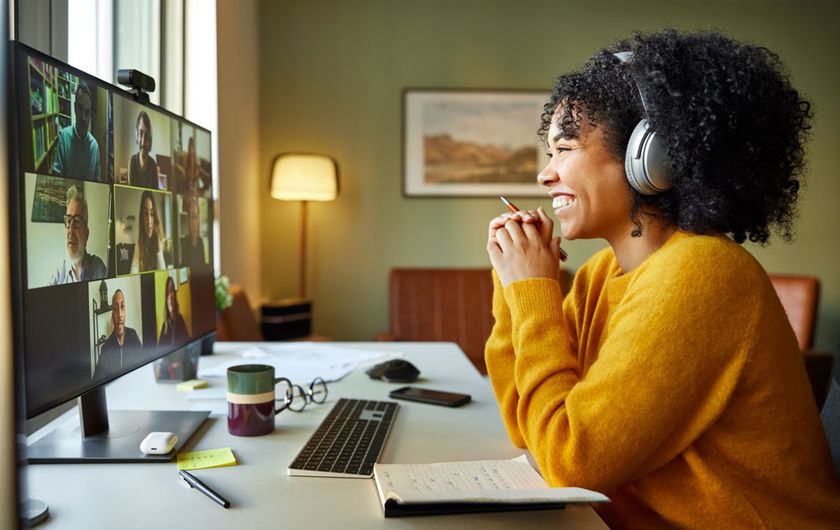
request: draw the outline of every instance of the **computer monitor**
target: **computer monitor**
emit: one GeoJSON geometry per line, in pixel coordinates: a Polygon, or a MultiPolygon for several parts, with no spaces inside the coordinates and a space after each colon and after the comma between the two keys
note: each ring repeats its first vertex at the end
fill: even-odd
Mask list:
{"type": "Polygon", "coordinates": [[[169,460],[140,454],[139,442],[151,431],[173,431],[182,445],[207,416],[206,412],[107,411],[104,385],[167,354],[201,346],[201,341],[215,333],[212,221],[214,208],[209,176],[211,132],[157,106],[139,103],[132,94],[19,43],[13,43],[13,132],[10,153],[13,160],[10,187],[14,284],[15,346],[23,352],[26,413],[28,419],[78,397],[80,425],[67,432],[59,430],[27,448],[29,462],[109,462],[169,460]]]}

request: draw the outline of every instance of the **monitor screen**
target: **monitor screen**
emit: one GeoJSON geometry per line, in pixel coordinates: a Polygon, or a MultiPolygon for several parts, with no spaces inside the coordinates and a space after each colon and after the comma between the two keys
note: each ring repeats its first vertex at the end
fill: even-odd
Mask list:
{"type": "Polygon", "coordinates": [[[13,204],[20,280],[16,300],[24,362],[27,417],[32,417],[88,392],[128,372],[197,341],[215,331],[212,224],[213,220],[211,132],[157,106],[138,103],[133,95],[20,44],[15,44],[13,77],[17,136],[12,154],[17,166],[13,171],[13,204]]]}

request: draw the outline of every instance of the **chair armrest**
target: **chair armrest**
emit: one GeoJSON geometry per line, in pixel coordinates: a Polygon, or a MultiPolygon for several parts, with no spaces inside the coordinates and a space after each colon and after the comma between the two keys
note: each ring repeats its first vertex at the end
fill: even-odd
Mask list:
{"type": "Polygon", "coordinates": [[[831,353],[811,350],[806,350],[803,354],[807,373],[818,409],[821,409],[827,395],[835,356],[831,353]]]}

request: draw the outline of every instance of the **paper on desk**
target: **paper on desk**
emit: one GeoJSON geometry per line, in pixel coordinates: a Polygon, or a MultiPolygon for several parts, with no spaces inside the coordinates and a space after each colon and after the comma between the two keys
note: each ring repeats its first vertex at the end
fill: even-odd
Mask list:
{"type": "Polygon", "coordinates": [[[237,465],[236,459],[231,449],[227,447],[226,448],[198,451],[177,454],[177,464],[179,470],[190,470],[207,468],[232,466],[237,465]]]}
{"type": "Polygon", "coordinates": [[[240,364],[249,363],[267,364],[275,367],[276,376],[285,377],[296,383],[307,384],[318,376],[329,382],[339,380],[363,363],[394,357],[393,352],[387,352],[329,345],[315,342],[288,343],[253,344],[236,353],[240,358],[236,359],[208,368],[199,368],[199,377],[226,377],[227,368],[240,364]]]}
{"type": "Polygon", "coordinates": [[[600,493],[580,488],[549,488],[543,479],[530,465],[525,455],[513,459],[438,463],[430,464],[375,464],[375,481],[383,502],[388,498],[396,498],[400,503],[461,502],[509,502],[513,503],[532,502],[605,502],[609,499],[600,493]]]}
{"type": "Polygon", "coordinates": [[[513,459],[505,460],[451,462],[428,464],[376,464],[377,471],[387,473],[387,484],[390,489],[402,492],[484,491],[489,490],[535,489],[547,488],[547,484],[530,465],[525,455],[513,459]]]}
{"type": "Polygon", "coordinates": [[[185,396],[186,400],[192,401],[215,400],[226,400],[227,396],[227,392],[225,387],[220,385],[204,389],[194,390],[185,396]]]}
{"type": "Polygon", "coordinates": [[[227,401],[204,401],[192,406],[190,410],[197,411],[209,411],[210,416],[221,417],[227,417],[228,413],[228,405],[227,401]]]}

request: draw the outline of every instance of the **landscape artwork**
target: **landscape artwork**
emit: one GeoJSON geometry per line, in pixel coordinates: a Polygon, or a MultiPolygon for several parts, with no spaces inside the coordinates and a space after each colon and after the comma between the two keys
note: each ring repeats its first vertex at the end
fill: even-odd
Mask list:
{"type": "Polygon", "coordinates": [[[548,94],[542,91],[407,90],[404,94],[404,190],[407,196],[538,196],[544,194],[536,182],[537,175],[547,159],[536,132],[548,94]]]}

